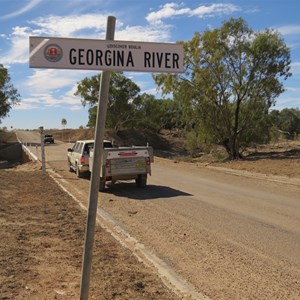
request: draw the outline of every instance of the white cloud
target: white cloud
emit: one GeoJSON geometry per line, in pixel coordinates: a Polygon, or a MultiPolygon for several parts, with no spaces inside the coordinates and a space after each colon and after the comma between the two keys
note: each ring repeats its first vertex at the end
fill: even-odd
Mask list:
{"type": "MultiPolygon", "coordinates": [[[[2,54],[1,61],[7,68],[10,64],[22,63],[20,64],[27,63],[29,59],[28,48],[29,50],[29,36],[44,36],[67,37],[79,37],[100,39],[104,39],[106,28],[107,16],[100,14],[87,14],[83,15],[74,15],[63,17],[57,16],[41,17],[28,23],[33,27],[21,27],[17,26],[13,28],[11,33],[8,39],[11,43],[11,47],[7,52],[2,54]]],[[[117,29],[115,39],[124,40],[158,42],[169,41],[170,37],[170,27],[166,25],[154,26],[130,26],[124,27],[123,22],[117,22],[117,29]]]]}
{"type": "Polygon", "coordinates": [[[88,77],[96,74],[96,72],[84,71],[76,70],[76,72],[69,70],[59,70],[45,69],[41,70],[34,70],[34,73],[28,77],[22,85],[23,88],[30,91],[30,97],[23,98],[21,102],[25,105],[18,109],[32,109],[38,107],[41,109],[47,107],[63,107],[72,110],[78,110],[83,109],[80,98],[74,95],[77,88],[77,83],[85,77],[88,77]]]}
{"type": "Polygon", "coordinates": [[[11,35],[9,39],[11,43],[11,47],[9,51],[5,54],[2,54],[1,60],[4,65],[9,65],[15,63],[26,63],[28,60],[28,50],[29,46],[28,41],[28,32],[27,34],[28,27],[14,27],[11,35]]]}
{"type": "Polygon", "coordinates": [[[162,6],[160,6],[160,10],[159,10],[155,12],[151,12],[146,18],[147,21],[151,23],[154,22],[154,23],[159,22],[163,19],[169,18],[178,15],[187,15],[189,14],[191,10],[188,8],[180,8],[180,5],[176,3],[172,2],[173,3],[167,3],[162,6]]]}
{"type": "Polygon", "coordinates": [[[20,15],[24,13],[25,13],[33,8],[41,2],[41,0],[31,0],[29,3],[20,9],[14,12],[1,17],[0,18],[1,20],[12,18],[20,15]]]}
{"type": "Polygon", "coordinates": [[[15,110],[30,110],[35,109],[33,110],[39,109],[39,106],[35,105],[25,101],[27,99],[23,99],[25,100],[22,100],[19,104],[14,107],[15,110]]]}
{"type": "Polygon", "coordinates": [[[231,13],[241,10],[236,5],[230,4],[224,4],[218,3],[220,4],[214,4],[207,6],[200,6],[197,8],[191,11],[190,15],[192,16],[196,16],[200,18],[211,17],[218,15],[232,14],[231,13]]]}
{"type": "Polygon", "coordinates": [[[29,23],[34,25],[42,29],[43,33],[48,36],[65,37],[72,37],[79,32],[83,30],[93,30],[97,32],[101,32],[102,38],[104,37],[105,27],[106,29],[107,16],[102,14],[85,14],[81,15],[59,16],[41,17],[31,21],[29,23]]]}
{"type": "Polygon", "coordinates": [[[33,75],[30,75],[24,84],[27,89],[31,91],[31,93],[45,93],[51,91],[60,89],[73,84],[80,80],[82,72],[75,72],[71,70],[60,70],[44,69],[42,70],[38,69],[34,71],[33,75]]]}
{"type": "Polygon", "coordinates": [[[280,96],[280,97],[276,102],[274,109],[281,110],[288,107],[291,108],[300,108],[299,101],[299,96],[297,95],[289,95],[286,93],[285,93],[280,96]]]}
{"type": "Polygon", "coordinates": [[[76,110],[83,109],[79,98],[74,96],[75,95],[62,95],[57,97],[52,93],[32,93],[30,97],[22,99],[21,104],[21,106],[17,106],[16,109],[22,110],[35,109],[43,109],[46,107],[62,107],[67,108],[70,110],[76,110]]]}
{"type": "Polygon", "coordinates": [[[300,62],[295,62],[291,63],[291,71],[294,77],[295,76],[299,76],[300,74],[300,62]]]}
{"type": "Polygon", "coordinates": [[[277,30],[283,35],[299,35],[300,33],[300,25],[288,25],[290,26],[286,26],[278,27],[277,30]]]}
{"type": "Polygon", "coordinates": [[[163,26],[149,26],[145,27],[139,26],[131,26],[133,27],[128,26],[122,29],[122,28],[116,32],[115,39],[118,40],[137,41],[158,42],[166,42],[170,40],[170,31],[169,29],[170,27],[166,25],[161,25],[163,26]]]}
{"type": "Polygon", "coordinates": [[[71,106],[69,109],[72,111],[76,111],[81,110],[84,108],[82,106],[78,105],[73,105],[75,106],[71,106]]]}
{"type": "Polygon", "coordinates": [[[95,72],[84,71],[76,70],[75,72],[72,70],[64,70],[42,69],[36,69],[33,74],[28,77],[24,84],[25,87],[32,92],[37,93],[37,92],[41,93],[45,93],[50,91],[62,89],[62,88],[71,86],[75,84],[86,76],[89,76],[89,74],[94,74],[95,72]]]}
{"type": "Polygon", "coordinates": [[[173,2],[171,3],[167,3],[160,7],[160,10],[156,11],[157,12],[152,12],[147,15],[146,20],[150,23],[161,23],[163,19],[171,18],[175,16],[186,16],[190,17],[192,16],[196,16],[200,18],[212,17],[218,15],[229,14],[240,10],[240,8],[232,4],[213,4],[205,6],[206,5],[201,5],[194,9],[188,8],[183,7],[183,4],[178,4],[173,2]]]}

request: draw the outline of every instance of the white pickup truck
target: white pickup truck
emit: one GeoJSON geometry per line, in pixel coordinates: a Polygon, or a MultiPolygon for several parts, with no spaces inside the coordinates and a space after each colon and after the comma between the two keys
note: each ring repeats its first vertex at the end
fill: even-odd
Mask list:
{"type": "MultiPolygon", "coordinates": [[[[150,174],[151,176],[151,163],[154,161],[153,156],[153,148],[148,146],[134,146],[132,147],[106,148],[103,149],[103,154],[102,165],[100,173],[100,191],[104,190],[107,181],[114,182],[118,180],[135,180],[138,187],[145,187],[147,183],[147,175],[150,174]]],[[[93,149],[90,149],[89,170],[92,171],[93,159],[93,149]]]]}

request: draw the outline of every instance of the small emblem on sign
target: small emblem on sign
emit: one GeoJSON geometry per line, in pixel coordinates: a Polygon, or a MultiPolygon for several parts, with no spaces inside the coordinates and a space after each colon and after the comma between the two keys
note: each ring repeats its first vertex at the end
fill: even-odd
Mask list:
{"type": "Polygon", "coordinates": [[[44,51],[44,55],[47,61],[48,60],[50,62],[56,62],[60,61],[63,55],[63,52],[61,47],[55,44],[51,44],[47,46],[44,51]]]}

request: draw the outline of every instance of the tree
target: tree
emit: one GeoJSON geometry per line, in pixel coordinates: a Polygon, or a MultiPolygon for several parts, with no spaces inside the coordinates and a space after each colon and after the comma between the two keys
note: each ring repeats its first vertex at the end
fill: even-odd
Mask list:
{"type": "Polygon", "coordinates": [[[67,121],[64,117],[63,119],[62,117],[61,124],[63,127],[64,129],[67,124],[67,121]]]}
{"type": "Polygon", "coordinates": [[[10,77],[6,68],[5,69],[1,63],[0,66],[0,124],[2,119],[7,116],[9,112],[13,105],[17,104],[20,100],[20,95],[10,82],[10,77]]]}
{"type": "MultiPolygon", "coordinates": [[[[110,82],[108,105],[106,123],[106,127],[110,128],[119,129],[120,127],[127,126],[135,119],[134,108],[133,102],[138,95],[140,88],[132,81],[121,73],[116,73],[112,72],[110,82]]],[[[101,74],[88,78],[84,78],[78,85],[75,95],[80,95],[82,103],[84,106],[88,104],[90,106],[89,113],[89,119],[88,126],[91,127],[95,126],[96,120],[96,114],[101,74]]]]}
{"type": "Polygon", "coordinates": [[[64,129],[67,124],[67,120],[64,118],[62,118],[61,123],[62,127],[63,125],[62,134],[62,139],[63,137],[63,133],[64,129]]]}
{"type": "Polygon", "coordinates": [[[266,136],[266,130],[268,126],[268,110],[274,104],[276,99],[284,90],[282,82],[290,76],[290,51],[278,33],[268,29],[262,32],[255,32],[249,28],[245,21],[241,19],[230,19],[219,29],[205,31],[202,35],[196,32],[191,41],[184,43],[184,65],[185,71],[184,75],[168,74],[154,75],[155,81],[165,94],[172,92],[175,101],[181,102],[184,108],[182,112],[183,120],[190,129],[201,127],[204,134],[200,134],[204,140],[208,139],[224,146],[232,160],[241,157],[241,147],[247,143],[255,142],[261,139],[262,135],[266,136]]]}
{"type": "Polygon", "coordinates": [[[280,111],[276,110],[273,110],[270,114],[271,121],[273,125],[277,128],[278,131],[284,134],[289,137],[294,137],[295,135],[297,139],[300,132],[300,110],[297,108],[286,108],[280,111]]]}
{"type": "Polygon", "coordinates": [[[169,99],[156,99],[155,96],[144,93],[133,102],[136,118],[134,125],[138,128],[144,128],[159,132],[162,129],[171,129],[174,127],[179,127],[178,118],[179,111],[177,109],[176,104],[173,100],[169,99]]]}

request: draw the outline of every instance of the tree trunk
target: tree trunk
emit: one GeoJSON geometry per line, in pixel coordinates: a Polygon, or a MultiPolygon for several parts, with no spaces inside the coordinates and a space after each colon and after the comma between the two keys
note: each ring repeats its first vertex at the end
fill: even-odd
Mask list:
{"type": "Polygon", "coordinates": [[[225,149],[228,154],[230,159],[233,160],[237,160],[241,158],[241,154],[239,153],[239,149],[237,141],[237,137],[230,139],[228,138],[222,141],[221,144],[225,149]]]}

